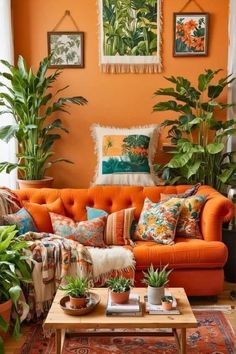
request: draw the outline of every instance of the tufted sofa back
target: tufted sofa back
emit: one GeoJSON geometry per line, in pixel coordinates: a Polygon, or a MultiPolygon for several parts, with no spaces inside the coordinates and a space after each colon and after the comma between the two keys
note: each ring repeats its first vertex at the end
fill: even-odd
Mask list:
{"type": "Polygon", "coordinates": [[[28,202],[40,204],[49,204],[59,199],[62,200],[66,215],[77,221],[86,219],[86,206],[97,208],[105,210],[109,213],[120,210],[124,208],[135,207],[136,209],[135,214],[135,218],[138,218],[142,209],[145,197],[149,198],[154,202],[159,202],[161,193],[172,194],[177,194],[182,193],[189,188],[189,185],[182,185],[180,186],[158,186],[152,187],[130,186],[98,186],[86,189],[36,189],[32,188],[15,191],[22,203],[26,201],[28,202]]]}

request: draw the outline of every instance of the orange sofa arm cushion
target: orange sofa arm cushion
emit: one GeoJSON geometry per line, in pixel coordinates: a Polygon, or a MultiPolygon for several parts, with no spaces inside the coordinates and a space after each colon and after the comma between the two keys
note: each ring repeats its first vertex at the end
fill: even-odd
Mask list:
{"type": "Polygon", "coordinates": [[[234,214],[234,206],[232,202],[214,189],[209,186],[201,186],[199,189],[197,194],[203,194],[207,196],[207,201],[204,206],[200,218],[200,224],[201,230],[204,240],[209,241],[222,241],[222,224],[226,222],[230,221],[234,214]]]}

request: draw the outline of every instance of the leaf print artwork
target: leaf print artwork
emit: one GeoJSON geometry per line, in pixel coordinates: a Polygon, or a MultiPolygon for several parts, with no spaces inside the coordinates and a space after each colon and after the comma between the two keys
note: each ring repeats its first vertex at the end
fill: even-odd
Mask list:
{"type": "Polygon", "coordinates": [[[207,55],[208,43],[208,17],[209,17],[207,13],[175,13],[174,16],[174,56],[192,56],[207,55]]]}
{"type": "Polygon", "coordinates": [[[102,167],[102,174],[123,173],[136,173],[138,172],[149,173],[150,169],[148,161],[148,152],[150,137],[143,135],[139,135],[135,134],[126,136],[124,135],[112,135],[103,137],[103,143],[102,150],[103,154],[102,167]]]}

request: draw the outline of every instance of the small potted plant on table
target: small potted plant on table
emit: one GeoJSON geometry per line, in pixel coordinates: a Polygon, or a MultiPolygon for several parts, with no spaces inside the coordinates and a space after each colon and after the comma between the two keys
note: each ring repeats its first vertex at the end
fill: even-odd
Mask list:
{"type": "Polygon", "coordinates": [[[167,270],[168,266],[168,264],[161,269],[159,271],[158,267],[155,271],[153,266],[152,263],[147,272],[143,272],[144,276],[143,282],[147,285],[148,285],[148,301],[150,304],[154,304],[158,305],[161,304],[161,299],[164,295],[164,286],[168,283],[169,279],[168,279],[170,274],[172,270],[173,269],[167,270]]]}
{"type": "Polygon", "coordinates": [[[60,286],[59,288],[64,291],[69,296],[70,302],[70,307],[76,309],[85,308],[88,301],[89,289],[89,283],[88,278],[84,277],[77,277],[67,276],[66,279],[67,284],[60,286]]]}
{"type": "Polygon", "coordinates": [[[130,292],[131,286],[132,288],[131,280],[121,276],[119,277],[115,277],[108,280],[107,283],[106,283],[110,290],[111,301],[118,304],[127,303],[129,299],[130,292]]]}
{"type": "Polygon", "coordinates": [[[173,297],[171,296],[164,296],[166,295],[162,296],[161,300],[162,308],[167,311],[170,311],[172,309],[173,301],[173,297]]]}

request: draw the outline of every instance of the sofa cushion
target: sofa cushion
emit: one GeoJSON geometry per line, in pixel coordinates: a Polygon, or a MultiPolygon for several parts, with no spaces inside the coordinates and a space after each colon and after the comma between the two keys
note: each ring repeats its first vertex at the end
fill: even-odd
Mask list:
{"type": "MultiPolygon", "coordinates": [[[[200,212],[207,199],[204,195],[195,195],[187,198],[181,198],[182,203],[182,207],[178,221],[176,229],[176,236],[186,237],[191,238],[197,238],[202,239],[202,236],[199,227],[200,212]]],[[[161,194],[161,201],[168,199],[169,201],[169,195],[161,194]]]]}
{"type": "Polygon", "coordinates": [[[175,232],[178,219],[181,211],[182,205],[182,199],[178,198],[172,198],[166,201],[167,202],[154,203],[147,198],[146,197],[144,204],[134,236],[135,240],[141,240],[148,241],[152,240],[164,244],[173,244],[174,242],[175,232]]]}
{"type": "Polygon", "coordinates": [[[208,242],[200,239],[188,239],[179,237],[175,239],[175,244],[172,246],[166,245],[162,245],[149,241],[137,241],[133,251],[136,262],[136,269],[141,270],[146,270],[152,263],[154,267],[159,267],[162,265],[169,264],[170,268],[180,269],[193,268],[191,269],[198,268],[222,268],[227,260],[227,249],[223,242],[217,241],[208,242]]]}
{"type": "Polygon", "coordinates": [[[20,210],[15,213],[11,214],[4,215],[3,218],[4,224],[12,225],[16,225],[16,227],[18,230],[18,234],[21,235],[25,233],[30,231],[34,232],[38,232],[38,230],[31,215],[25,208],[21,208],[20,210]]]}
{"type": "Polygon", "coordinates": [[[79,242],[85,246],[102,247],[106,247],[106,244],[104,242],[104,234],[106,223],[107,216],[105,216],[91,220],[86,221],[76,222],[70,218],[65,216],[60,215],[55,213],[50,213],[51,223],[52,221],[53,230],[54,234],[72,239],[79,242]]]}
{"type": "Polygon", "coordinates": [[[96,217],[100,217],[106,215],[107,217],[107,222],[105,232],[105,243],[108,245],[121,245],[119,246],[125,245],[133,243],[130,238],[131,232],[131,227],[134,217],[135,208],[131,208],[123,209],[119,211],[109,214],[106,211],[99,209],[87,207],[87,211],[88,221],[96,217]]]}
{"type": "Polygon", "coordinates": [[[46,204],[41,205],[41,204],[27,202],[23,202],[24,207],[28,210],[32,217],[33,217],[35,224],[40,232],[44,232],[53,233],[53,230],[49,212],[53,212],[58,214],[65,215],[64,207],[60,198],[59,198],[54,201],[54,202],[46,204]]]}
{"type": "Polygon", "coordinates": [[[93,182],[97,185],[113,184],[120,185],[154,185],[153,162],[156,150],[158,134],[158,125],[153,125],[140,127],[126,128],[119,128],[105,127],[97,125],[92,125],[92,134],[95,140],[97,155],[97,161],[98,161],[95,181],[93,182]]]}

